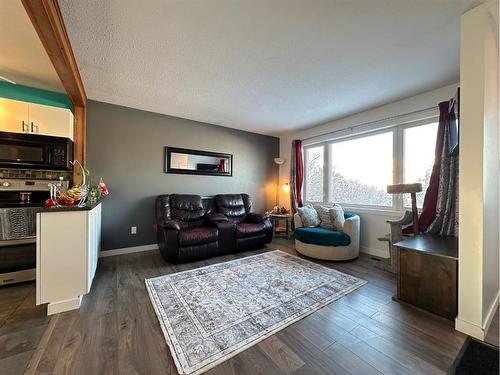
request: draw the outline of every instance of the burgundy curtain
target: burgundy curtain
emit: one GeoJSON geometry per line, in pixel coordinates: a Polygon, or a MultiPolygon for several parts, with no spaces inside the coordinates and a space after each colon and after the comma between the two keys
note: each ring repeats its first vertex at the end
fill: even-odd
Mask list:
{"type": "Polygon", "coordinates": [[[292,147],[290,163],[291,163],[290,170],[291,201],[291,207],[293,212],[296,212],[297,207],[302,207],[303,202],[302,201],[303,171],[304,172],[302,152],[302,140],[293,140],[292,143],[292,147]]]}
{"type": "Polygon", "coordinates": [[[449,113],[450,101],[448,101],[439,103],[439,112],[440,112],[438,129],[435,152],[435,161],[433,167],[429,185],[426,191],[424,199],[422,211],[418,223],[420,232],[425,232],[434,221],[436,218],[440,179],[442,159],[445,136],[447,134],[446,129],[449,124],[449,113]]]}

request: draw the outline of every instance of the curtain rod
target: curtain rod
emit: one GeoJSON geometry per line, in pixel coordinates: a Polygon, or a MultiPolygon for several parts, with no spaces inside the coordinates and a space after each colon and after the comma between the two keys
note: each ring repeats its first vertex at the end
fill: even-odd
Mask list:
{"type": "Polygon", "coordinates": [[[319,137],[323,137],[341,132],[348,130],[353,130],[357,128],[382,122],[399,119],[407,116],[422,113],[434,109],[438,109],[438,105],[426,108],[407,113],[393,116],[373,121],[366,122],[351,126],[341,129],[336,130],[326,133],[317,135],[302,139],[304,141],[311,140],[319,137]]]}

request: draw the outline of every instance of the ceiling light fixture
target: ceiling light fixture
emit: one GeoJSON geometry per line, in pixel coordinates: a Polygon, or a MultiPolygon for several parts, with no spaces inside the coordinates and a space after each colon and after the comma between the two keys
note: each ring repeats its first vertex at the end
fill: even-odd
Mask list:
{"type": "Polygon", "coordinates": [[[16,85],[16,82],[13,81],[9,79],[4,77],[5,76],[0,76],[0,80],[16,85]]]}

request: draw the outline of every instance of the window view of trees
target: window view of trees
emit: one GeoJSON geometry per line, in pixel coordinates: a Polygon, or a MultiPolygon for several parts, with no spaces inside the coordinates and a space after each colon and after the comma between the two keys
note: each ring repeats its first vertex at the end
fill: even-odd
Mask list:
{"type": "Polygon", "coordinates": [[[306,186],[305,184],[306,201],[313,202],[319,202],[323,201],[323,192],[324,150],[324,146],[315,147],[306,149],[305,162],[306,160],[305,171],[305,176],[306,186]]]}
{"type": "Polygon", "coordinates": [[[393,131],[336,142],[331,144],[331,175],[330,200],[334,202],[353,204],[381,206],[392,206],[393,196],[387,193],[386,186],[393,182],[393,131]]]}
{"type": "Polygon", "coordinates": [[[332,184],[331,188],[332,190],[331,194],[333,202],[352,204],[357,204],[381,206],[392,206],[392,197],[386,190],[376,186],[367,184],[357,180],[349,179],[334,170],[332,171],[332,184]]]}
{"type": "Polygon", "coordinates": [[[421,182],[424,192],[417,194],[417,206],[422,207],[425,192],[428,186],[434,162],[434,153],[437,128],[437,123],[431,123],[417,126],[396,128],[383,132],[329,143],[305,148],[305,200],[311,202],[323,202],[324,189],[328,190],[328,201],[347,204],[387,207],[394,207],[395,203],[400,208],[411,206],[409,194],[402,197],[394,196],[386,192],[386,186],[394,183],[394,161],[397,157],[393,145],[395,138],[403,151],[402,158],[397,164],[402,168],[396,175],[402,176],[405,183],[421,182]],[[328,186],[324,186],[324,173],[327,173],[328,186]],[[325,166],[325,151],[329,152],[325,166]]]}
{"type": "MultiPolygon", "coordinates": [[[[433,123],[404,129],[404,183],[420,182],[423,188],[421,193],[417,193],[417,206],[421,208],[423,204],[425,193],[429,184],[434,162],[438,123],[433,123]]],[[[411,207],[411,199],[407,193],[404,197],[404,207],[411,207]]]]}

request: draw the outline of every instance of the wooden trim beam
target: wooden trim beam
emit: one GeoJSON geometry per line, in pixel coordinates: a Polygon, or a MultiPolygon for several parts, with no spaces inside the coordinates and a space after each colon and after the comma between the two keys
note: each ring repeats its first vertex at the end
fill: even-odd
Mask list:
{"type": "Polygon", "coordinates": [[[22,0],[25,9],[51,61],[70,99],[75,107],[80,106],[85,107],[87,99],[84,87],[66,30],[60,9],[57,0],[22,0]]]}
{"type": "MultiPolygon", "coordinates": [[[[86,107],[76,106],[74,108],[74,151],[75,159],[81,162],[82,165],[86,165],[86,107]]],[[[73,170],[73,184],[81,184],[83,181],[83,176],[79,167],[75,166],[73,170]]]]}
{"type": "MultiPolygon", "coordinates": [[[[87,98],[84,87],[66,30],[60,8],[57,0],[21,0],[26,11],[50,59],[59,77],[66,92],[74,106],[74,159],[78,160],[84,166],[86,162],[86,108],[87,98]]],[[[73,168],[73,184],[81,183],[83,179],[80,168],[73,168]]]]}

